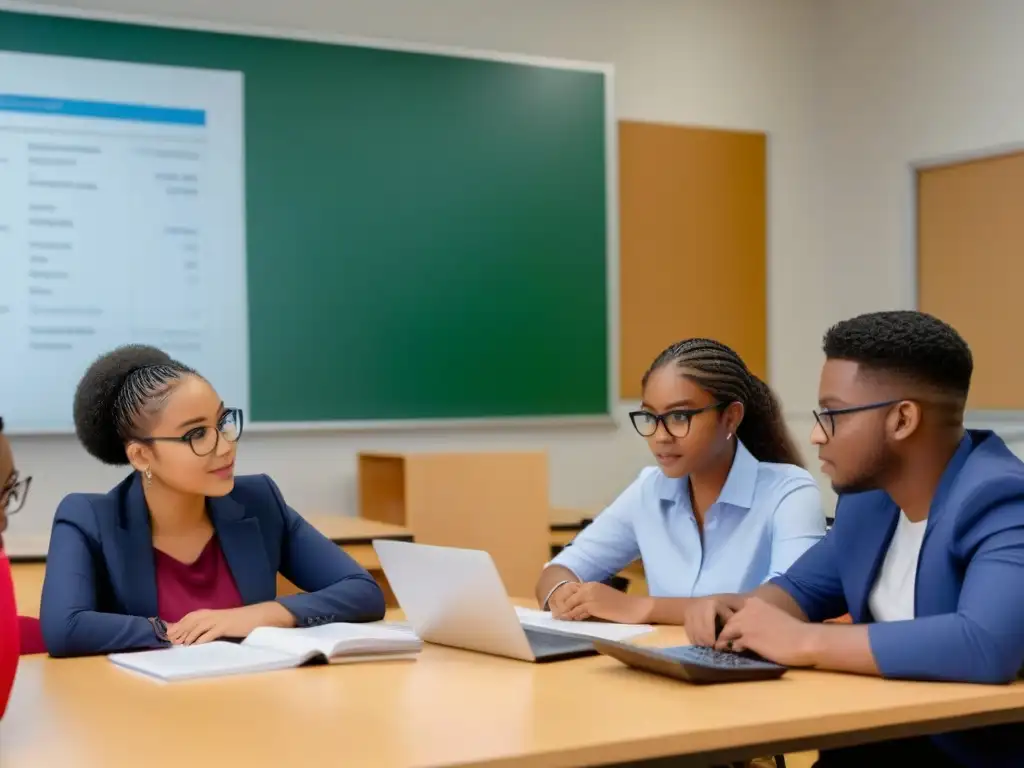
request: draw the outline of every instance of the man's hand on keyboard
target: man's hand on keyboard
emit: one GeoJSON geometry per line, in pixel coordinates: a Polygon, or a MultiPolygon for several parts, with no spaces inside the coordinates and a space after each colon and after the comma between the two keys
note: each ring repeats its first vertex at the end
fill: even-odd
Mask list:
{"type": "Polygon", "coordinates": [[[718,650],[738,652],[751,651],[775,663],[793,667],[811,666],[815,664],[815,642],[819,626],[801,621],[778,608],[758,598],[750,598],[726,623],[715,646],[718,650]]]}
{"type": "Polygon", "coordinates": [[[588,582],[581,585],[564,603],[564,615],[554,617],[571,620],[600,619],[611,622],[629,624],[641,624],[646,622],[649,618],[653,602],[652,598],[640,596],[630,596],[607,585],[596,582],[588,582]]]}
{"type": "Polygon", "coordinates": [[[746,598],[741,595],[731,594],[723,594],[692,599],[687,605],[682,615],[688,638],[693,645],[702,646],[714,646],[720,629],[745,603],[746,598]]]}

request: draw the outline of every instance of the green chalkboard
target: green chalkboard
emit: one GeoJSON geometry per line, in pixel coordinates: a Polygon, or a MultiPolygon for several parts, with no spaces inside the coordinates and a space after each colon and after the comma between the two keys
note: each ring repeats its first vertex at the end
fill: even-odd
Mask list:
{"type": "Polygon", "coordinates": [[[606,414],[609,404],[607,277],[606,85],[604,73],[453,56],[13,13],[0,11],[0,50],[240,71],[244,73],[248,284],[252,419],[263,423],[606,414]]]}

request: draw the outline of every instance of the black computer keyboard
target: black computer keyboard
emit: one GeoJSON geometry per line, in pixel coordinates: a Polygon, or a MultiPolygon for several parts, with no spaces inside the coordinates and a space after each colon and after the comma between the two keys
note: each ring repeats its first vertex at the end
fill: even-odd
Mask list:
{"type": "Polygon", "coordinates": [[[725,652],[706,647],[694,646],[678,646],[657,649],[663,654],[681,662],[716,668],[761,668],[778,666],[754,654],[725,652]]]}
{"type": "Polygon", "coordinates": [[[595,646],[600,653],[610,656],[629,666],[698,684],[767,680],[776,679],[785,675],[786,668],[750,654],[724,652],[699,646],[650,647],[607,641],[595,641],[595,646]]]}

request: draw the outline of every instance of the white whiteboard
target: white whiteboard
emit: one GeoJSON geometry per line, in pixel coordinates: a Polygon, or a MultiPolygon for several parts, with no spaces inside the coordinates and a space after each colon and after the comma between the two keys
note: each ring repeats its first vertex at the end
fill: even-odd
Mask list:
{"type": "Polygon", "coordinates": [[[105,351],[127,342],[151,343],[202,372],[232,406],[245,408],[249,402],[245,241],[243,78],[241,73],[0,52],[0,412],[11,432],[66,432],[72,430],[72,401],[75,386],[88,364],[105,351]]]}

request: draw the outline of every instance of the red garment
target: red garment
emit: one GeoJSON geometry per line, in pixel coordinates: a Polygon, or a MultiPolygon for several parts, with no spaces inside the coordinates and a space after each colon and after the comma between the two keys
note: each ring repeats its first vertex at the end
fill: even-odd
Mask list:
{"type": "Polygon", "coordinates": [[[20,654],[25,655],[45,653],[46,650],[41,631],[41,627],[39,619],[31,617],[18,616],[20,643],[20,654]]]}
{"type": "Polygon", "coordinates": [[[0,549],[0,719],[2,717],[7,705],[13,685],[18,663],[20,642],[13,584],[9,562],[5,554],[0,549]]]}
{"type": "Polygon", "coordinates": [[[227,609],[241,607],[243,602],[218,540],[215,534],[198,557],[192,564],[185,564],[154,548],[158,606],[158,616],[169,624],[176,622],[192,611],[203,609],[227,609]]]}

